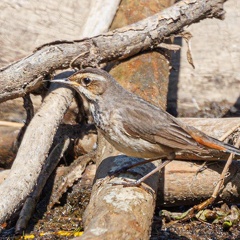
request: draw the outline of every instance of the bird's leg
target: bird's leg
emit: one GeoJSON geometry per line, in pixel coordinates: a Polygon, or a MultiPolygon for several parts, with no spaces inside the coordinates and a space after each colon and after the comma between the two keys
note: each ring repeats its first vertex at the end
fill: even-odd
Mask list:
{"type": "Polygon", "coordinates": [[[141,178],[137,180],[134,182],[133,181],[134,185],[135,186],[140,186],[142,182],[143,182],[149,177],[159,171],[172,161],[173,160],[167,160],[165,161],[157,167],[147,174],[141,178]]]}
{"type": "Polygon", "coordinates": [[[202,165],[198,168],[196,172],[196,176],[200,173],[202,172],[210,166],[218,163],[216,162],[218,161],[212,161],[210,162],[206,161],[202,164],[200,164],[202,165]]]}
{"type": "MultiPolygon", "coordinates": [[[[123,185],[124,187],[139,186],[148,178],[163,168],[175,158],[175,154],[176,153],[172,152],[164,159],[161,160],[165,160],[157,167],[139,179],[135,181],[130,181],[126,179],[125,178],[125,182],[113,184],[114,185],[123,185]]],[[[152,158],[144,161],[133,164],[127,166],[117,170],[118,171],[111,172],[113,173],[112,176],[114,176],[114,174],[118,174],[131,168],[144,164],[161,159],[158,157],[155,158],[152,158]]]]}

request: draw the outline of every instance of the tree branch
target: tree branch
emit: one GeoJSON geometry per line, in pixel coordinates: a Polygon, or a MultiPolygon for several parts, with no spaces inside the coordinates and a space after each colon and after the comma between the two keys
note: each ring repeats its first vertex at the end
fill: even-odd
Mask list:
{"type": "Polygon", "coordinates": [[[42,168],[46,162],[49,150],[52,144],[54,136],[66,110],[69,106],[73,97],[71,89],[61,88],[56,89],[56,84],[53,89],[52,87],[49,93],[41,107],[29,125],[25,133],[16,158],[14,162],[10,173],[8,177],[0,186],[0,190],[1,194],[0,199],[0,222],[5,221],[14,212],[20,207],[37,182],[37,180],[42,168]]]}
{"type": "Polygon", "coordinates": [[[206,18],[214,18],[224,19],[223,3],[227,0],[202,0],[202,1],[188,0],[179,2],[173,6],[161,12],[136,23],[92,38],[73,41],[58,41],[46,44],[40,47],[31,55],[0,70],[0,102],[23,96],[27,93],[39,87],[42,78],[57,69],[67,69],[71,63],[71,67],[97,66],[104,63],[118,59],[125,59],[142,51],[157,48],[159,43],[168,37],[179,32],[186,26],[206,18]]]}

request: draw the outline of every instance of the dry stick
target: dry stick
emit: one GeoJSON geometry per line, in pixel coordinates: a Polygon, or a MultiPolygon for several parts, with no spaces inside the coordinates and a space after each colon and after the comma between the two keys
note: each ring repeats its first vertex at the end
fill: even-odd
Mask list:
{"type": "Polygon", "coordinates": [[[224,134],[218,139],[221,141],[223,141],[229,136],[236,130],[237,130],[237,129],[239,126],[240,125],[236,125],[231,128],[224,134]]]}
{"type": "MultiPolygon", "coordinates": [[[[224,180],[228,171],[230,166],[232,163],[234,156],[234,155],[235,154],[231,153],[227,161],[221,174],[220,179],[215,188],[211,197],[205,201],[199,204],[194,206],[194,207],[187,211],[187,216],[182,219],[183,221],[188,220],[192,218],[196,212],[198,212],[203,209],[212,204],[215,200],[219,194],[220,191],[224,183],[224,180]]],[[[240,134],[235,145],[236,148],[239,148],[240,144],[240,134]]]]}
{"type": "Polygon", "coordinates": [[[31,195],[27,198],[20,213],[19,218],[16,224],[15,231],[16,234],[22,234],[24,230],[25,230],[33,212],[35,209],[37,202],[44,187],[49,177],[56,167],[64,153],[67,149],[70,143],[70,141],[67,137],[66,139],[61,142],[61,143],[57,144],[51,152],[42,170],[37,183],[34,190],[31,195]]]}
{"type": "Polygon", "coordinates": [[[165,38],[172,36],[172,35],[180,32],[183,28],[206,18],[214,18],[224,19],[223,3],[227,0],[204,0],[200,1],[192,0],[181,1],[159,13],[136,23],[92,38],[73,41],[58,41],[46,44],[38,49],[31,55],[0,70],[0,102],[22,96],[38,88],[39,84],[45,75],[52,72],[57,69],[64,69],[68,68],[71,62],[72,67],[87,66],[99,66],[100,64],[109,62],[114,60],[125,59],[135,55],[145,50],[150,50],[158,47],[159,43],[163,42],[165,38]]]}

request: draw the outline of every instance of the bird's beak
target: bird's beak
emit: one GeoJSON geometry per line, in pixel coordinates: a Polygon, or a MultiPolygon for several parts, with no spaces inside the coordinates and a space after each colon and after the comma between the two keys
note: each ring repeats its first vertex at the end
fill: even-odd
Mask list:
{"type": "Polygon", "coordinates": [[[71,81],[67,78],[63,78],[65,79],[60,79],[50,80],[46,80],[44,81],[48,81],[52,83],[61,83],[69,85],[78,87],[79,85],[77,82],[71,81]]]}

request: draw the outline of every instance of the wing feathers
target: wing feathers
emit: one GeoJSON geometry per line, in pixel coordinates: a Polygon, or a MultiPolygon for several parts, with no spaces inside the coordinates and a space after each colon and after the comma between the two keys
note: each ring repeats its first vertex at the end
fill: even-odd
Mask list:
{"type": "Polygon", "coordinates": [[[175,122],[174,122],[172,117],[167,113],[160,109],[147,105],[148,110],[146,109],[137,109],[132,107],[122,108],[128,112],[122,113],[123,119],[123,127],[125,132],[134,138],[141,138],[152,143],[158,143],[175,149],[196,150],[200,150],[201,148],[199,144],[180,126],[175,122]]]}

